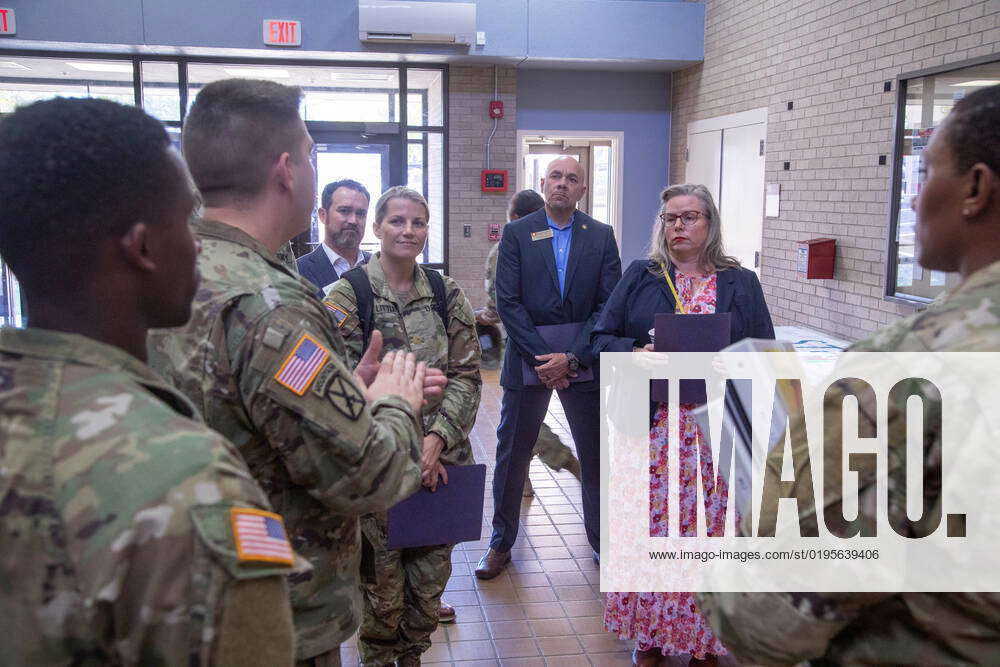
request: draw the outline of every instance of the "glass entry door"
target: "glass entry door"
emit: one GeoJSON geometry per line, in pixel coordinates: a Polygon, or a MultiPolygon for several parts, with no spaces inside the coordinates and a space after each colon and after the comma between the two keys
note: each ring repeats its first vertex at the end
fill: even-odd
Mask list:
{"type": "MultiPolygon", "coordinates": [[[[371,132],[344,130],[319,130],[311,129],[310,132],[316,145],[315,157],[317,209],[321,206],[321,197],[323,189],[328,183],[347,178],[355,180],[364,185],[371,195],[371,199],[365,232],[361,244],[362,250],[373,251],[379,249],[379,243],[372,230],[374,219],[374,207],[381,193],[390,187],[403,183],[403,156],[401,142],[397,128],[394,133],[371,132]]],[[[314,212],[310,231],[296,238],[294,242],[296,255],[304,254],[322,242],[324,232],[316,212],[314,212]]]]}

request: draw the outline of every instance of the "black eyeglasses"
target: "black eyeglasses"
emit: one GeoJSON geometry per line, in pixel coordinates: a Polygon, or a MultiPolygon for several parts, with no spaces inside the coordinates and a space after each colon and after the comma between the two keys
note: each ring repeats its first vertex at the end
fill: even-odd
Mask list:
{"type": "Polygon", "coordinates": [[[689,227],[695,224],[699,219],[703,217],[707,218],[707,215],[699,211],[690,210],[677,214],[662,213],[658,216],[661,221],[668,225],[674,226],[679,219],[684,227],[689,227]]]}

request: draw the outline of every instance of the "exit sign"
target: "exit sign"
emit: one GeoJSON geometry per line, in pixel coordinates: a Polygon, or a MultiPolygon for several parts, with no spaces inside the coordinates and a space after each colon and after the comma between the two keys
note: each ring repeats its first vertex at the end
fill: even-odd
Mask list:
{"type": "Polygon", "coordinates": [[[0,35],[12,35],[16,34],[16,30],[15,13],[13,9],[4,8],[0,8],[0,35]]]}
{"type": "Polygon", "coordinates": [[[301,25],[299,21],[283,20],[263,20],[263,40],[266,45],[281,46],[301,46],[301,25]]]}

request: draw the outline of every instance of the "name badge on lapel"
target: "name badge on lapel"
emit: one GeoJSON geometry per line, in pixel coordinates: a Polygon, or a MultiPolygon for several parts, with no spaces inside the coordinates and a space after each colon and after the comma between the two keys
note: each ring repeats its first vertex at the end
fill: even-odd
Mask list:
{"type": "Polygon", "coordinates": [[[553,238],[554,234],[551,228],[548,229],[531,233],[531,239],[533,242],[536,241],[553,238]]]}

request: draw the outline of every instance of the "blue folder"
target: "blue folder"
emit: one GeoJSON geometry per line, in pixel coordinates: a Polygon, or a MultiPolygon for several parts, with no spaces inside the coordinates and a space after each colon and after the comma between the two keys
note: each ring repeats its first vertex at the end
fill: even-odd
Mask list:
{"type": "Polygon", "coordinates": [[[446,466],[449,483],[445,485],[439,482],[435,493],[424,486],[413,495],[390,508],[387,523],[387,549],[392,550],[405,548],[451,544],[481,540],[486,471],[484,464],[457,466],[446,466]]]}
{"type": "MultiPolygon", "coordinates": [[[[553,325],[535,326],[536,330],[541,337],[553,352],[564,352],[570,349],[585,324],[584,322],[576,322],[553,325]]],[[[522,382],[525,386],[543,384],[538,376],[534,366],[522,359],[522,382]]],[[[589,367],[581,367],[574,378],[570,378],[570,383],[585,382],[594,380],[593,369],[589,367]]]]}
{"type": "MultiPolygon", "coordinates": [[[[690,314],[658,313],[654,315],[655,330],[654,347],[655,351],[675,352],[717,352],[730,345],[731,327],[731,312],[710,314],[690,314]]],[[[679,403],[702,404],[707,402],[706,390],[704,380],[681,380],[679,403]]],[[[652,380],[651,385],[651,401],[668,403],[668,380],[652,380]]]]}

